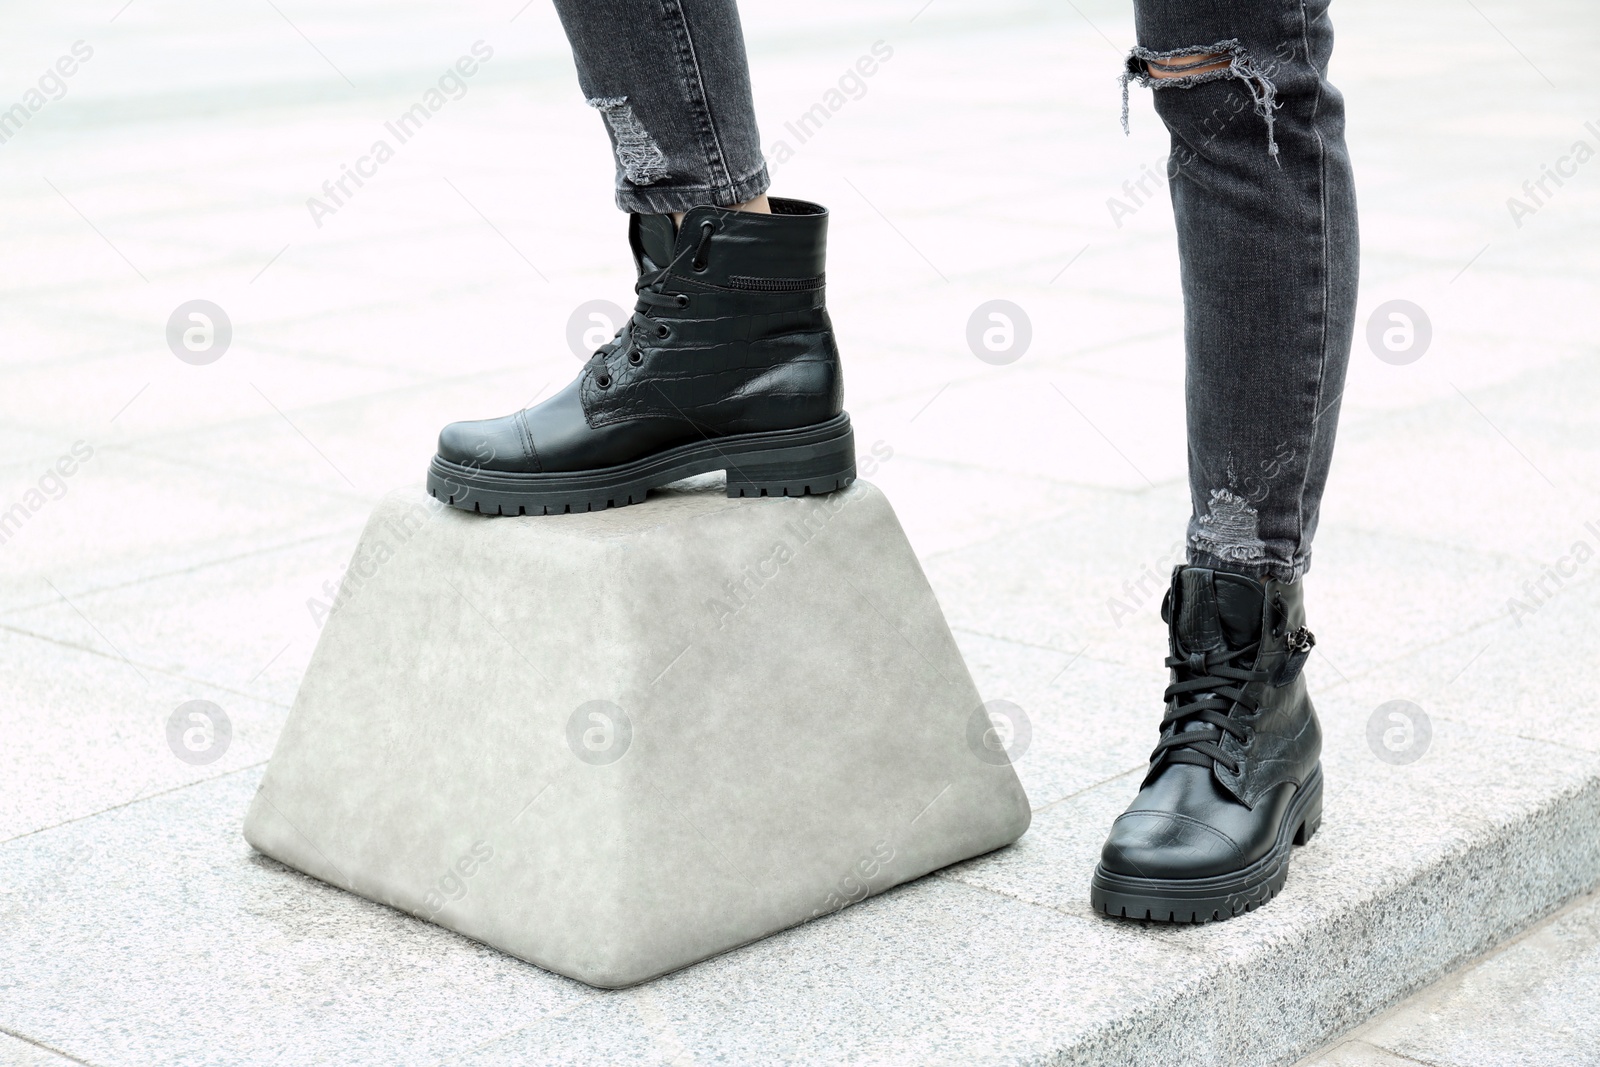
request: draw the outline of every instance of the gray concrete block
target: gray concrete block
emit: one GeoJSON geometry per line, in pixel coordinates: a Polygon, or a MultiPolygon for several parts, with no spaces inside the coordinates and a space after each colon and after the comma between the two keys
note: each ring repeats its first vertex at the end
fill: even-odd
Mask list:
{"type": "Polygon", "coordinates": [[[555,971],[604,987],[628,986],[794,925],[949,864],[1014,842],[1030,821],[1027,799],[1009,762],[983,743],[988,719],[941,611],[885,497],[868,483],[835,495],[797,500],[731,501],[714,490],[672,492],[627,510],[592,515],[491,519],[439,507],[417,490],[396,491],[377,508],[363,535],[346,593],[327,623],[244,829],[255,848],[316,877],[456,930],[555,971]]]}

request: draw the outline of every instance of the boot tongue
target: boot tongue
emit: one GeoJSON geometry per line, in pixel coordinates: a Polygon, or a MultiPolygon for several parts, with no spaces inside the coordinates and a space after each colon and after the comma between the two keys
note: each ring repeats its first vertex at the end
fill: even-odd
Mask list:
{"type": "Polygon", "coordinates": [[[1198,567],[1188,567],[1180,572],[1179,609],[1176,630],[1180,644],[1188,652],[1226,651],[1247,645],[1259,639],[1264,596],[1260,583],[1247,577],[1198,567]]]}
{"type": "Polygon", "coordinates": [[[658,270],[671,262],[674,256],[677,237],[677,232],[671,216],[663,214],[658,215],[634,214],[630,231],[630,242],[638,269],[642,272],[658,270]]]}

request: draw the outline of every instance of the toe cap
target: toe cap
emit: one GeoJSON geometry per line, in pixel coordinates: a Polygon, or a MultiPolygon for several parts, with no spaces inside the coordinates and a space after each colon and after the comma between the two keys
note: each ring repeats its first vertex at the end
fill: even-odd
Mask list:
{"type": "Polygon", "coordinates": [[[1101,865],[1110,872],[1133,877],[1169,879],[1201,878],[1232,872],[1247,866],[1245,853],[1232,838],[1216,828],[1179,813],[1147,810],[1134,810],[1117,817],[1102,851],[1101,865]]]}
{"type": "Polygon", "coordinates": [[[492,419],[457,422],[446,425],[439,435],[438,454],[441,459],[472,469],[504,471],[537,472],[538,466],[528,454],[516,415],[492,419]]]}

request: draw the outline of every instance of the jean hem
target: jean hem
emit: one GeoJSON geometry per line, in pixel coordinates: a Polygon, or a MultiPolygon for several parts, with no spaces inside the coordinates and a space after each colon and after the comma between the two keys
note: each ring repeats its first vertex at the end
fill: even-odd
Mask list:
{"type": "Polygon", "coordinates": [[[1284,583],[1291,584],[1303,578],[1309,569],[1310,563],[1309,555],[1294,562],[1268,559],[1244,561],[1228,559],[1216,554],[1190,546],[1188,553],[1188,565],[1223,571],[1247,576],[1258,580],[1270,578],[1284,583]]]}
{"type": "Polygon", "coordinates": [[[747,201],[766,192],[770,186],[770,176],[764,162],[757,170],[730,183],[683,185],[653,185],[646,187],[625,183],[618,186],[615,199],[618,208],[625,212],[644,214],[665,214],[688,211],[699,206],[730,207],[747,201]]]}

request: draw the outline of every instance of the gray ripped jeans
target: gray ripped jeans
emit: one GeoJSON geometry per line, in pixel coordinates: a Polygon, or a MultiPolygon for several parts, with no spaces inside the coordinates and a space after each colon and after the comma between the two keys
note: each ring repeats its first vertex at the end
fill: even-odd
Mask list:
{"type": "MultiPolygon", "coordinates": [[[[1190,562],[1293,582],[1306,571],[1329,466],[1352,334],[1358,270],[1356,206],[1343,132],[1343,100],[1325,76],[1333,42],[1326,0],[1134,0],[1138,44],[1129,55],[1122,82],[1149,86],[1172,141],[1166,172],[1177,226],[1184,294],[1189,478],[1193,509],[1187,540],[1190,562]],[[1218,70],[1163,79],[1151,77],[1149,63],[1172,69],[1212,53],[1227,60],[1218,70]]],[[[735,0],[554,0],[574,51],[583,93],[604,117],[617,161],[616,203],[627,212],[662,213],[747,201],[768,188],[735,0]]]]}

